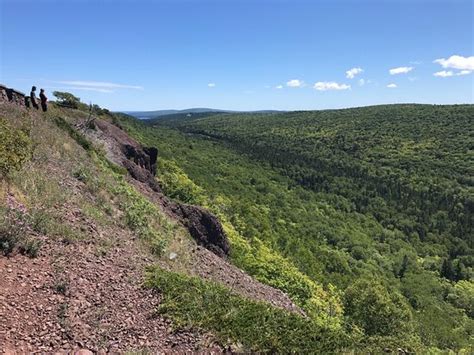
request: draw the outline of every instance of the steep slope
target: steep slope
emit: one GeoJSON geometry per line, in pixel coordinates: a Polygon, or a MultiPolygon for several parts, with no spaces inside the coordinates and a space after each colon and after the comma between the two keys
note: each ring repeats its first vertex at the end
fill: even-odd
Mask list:
{"type": "Polygon", "coordinates": [[[92,350],[123,351],[131,349],[175,350],[217,349],[205,336],[185,331],[174,331],[169,321],[154,315],[160,299],[152,291],[142,287],[144,267],[152,262],[152,255],[143,250],[143,243],[136,238],[136,233],[119,221],[124,212],[103,186],[115,184],[110,176],[100,171],[86,150],[55,125],[51,116],[69,114],[52,108],[50,115],[46,116],[7,104],[1,103],[0,110],[2,121],[6,118],[10,128],[19,127],[30,129],[32,150],[31,160],[18,172],[13,172],[8,181],[2,180],[2,243],[16,242],[27,256],[15,253],[0,258],[0,324],[0,348],[23,352],[69,350],[85,348],[92,350]],[[25,239],[30,243],[23,246],[25,239]]]}
{"type": "Polygon", "coordinates": [[[4,256],[0,256],[0,349],[20,352],[74,350],[81,349],[113,351],[143,350],[156,351],[222,350],[224,346],[238,346],[240,350],[300,349],[333,348],[347,346],[344,333],[338,334],[315,323],[302,312],[284,292],[254,280],[223,257],[228,251],[222,229],[219,239],[210,238],[219,227],[219,221],[203,208],[173,201],[164,195],[153,176],[155,170],[152,151],[140,145],[112,123],[116,118],[107,114],[97,117],[86,112],[58,107],[52,104],[47,114],[27,109],[17,102],[0,102],[1,165],[0,245],[4,256]],[[168,286],[179,281],[182,286],[194,289],[193,294],[178,303],[177,287],[168,286]],[[188,317],[189,307],[198,307],[195,319],[188,317]],[[166,311],[173,304],[183,305],[172,313],[166,311]],[[280,326],[289,326],[288,332],[281,332],[280,326]],[[239,325],[234,319],[249,319],[239,325]],[[203,319],[213,319],[215,323],[203,323],[203,319]],[[198,247],[193,236],[205,247],[198,247]],[[266,334],[255,331],[266,327],[266,334]],[[212,298],[221,295],[223,300],[212,298]]]}

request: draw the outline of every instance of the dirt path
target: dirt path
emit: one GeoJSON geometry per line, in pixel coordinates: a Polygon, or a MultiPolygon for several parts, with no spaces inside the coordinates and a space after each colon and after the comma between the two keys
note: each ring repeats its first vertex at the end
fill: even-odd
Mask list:
{"type": "Polygon", "coordinates": [[[93,243],[77,243],[66,245],[57,242],[45,241],[37,258],[33,259],[18,254],[10,258],[0,257],[0,349],[4,351],[33,352],[71,351],[81,349],[88,349],[92,351],[122,352],[127,350],[172,351],[220,350],[208,336],[184,331],[173,332],[168,321],[154,314],[161,296],[141,287],[144,267],[150,262],[132,237],[119,232],[106,237],[110,245],[98,248],[100,237],[93,243]]]}

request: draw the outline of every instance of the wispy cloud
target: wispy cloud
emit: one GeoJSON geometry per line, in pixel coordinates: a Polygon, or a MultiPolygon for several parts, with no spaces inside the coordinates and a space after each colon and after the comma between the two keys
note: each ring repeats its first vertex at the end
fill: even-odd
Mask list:
{"type": "Polygon", "coordinates": [[[302,87],[304,84],[304,82],[298,79],[293,79],[289,81],[285,84],[289,87],[302,87]]]}
{"type": "Polygon", "coordinates": [[[66,86],[62,87],[52,86],[44,86],[45,89],[60,90],[75,90],[92,91],[102,93],[113,93],[114,91],[110,89],[94,87],[76,86],[66,86]]]}
{"type": "Polygon", "coordinates": [[[216,86],[216,84],[214,83],[208,83],[207,86],[211,88],[217,87],[216,86]]]}
{"type": "Polygon", "coordinates": [[[389,70],[389,72],[391,75],[404,74],[405,74],[413,70],[413,67],[396,67],[398,68],[393,68],[389,70]]]}
{"type": "Polygon", "coordinates": [[[92,89],[90,88],[94,88],[106,90],[121,89],[133,89],[141,90],[145,89],[141,86],[133,85],[129,85],[114,83],[107,82],[89,81],[79,81],[71,80],[73,81],[66,80],[68,81],[52,81],[55,83],[67,85],[78,88],[82,87],[92,89]]]}
{"type": "Polygon", "coordinates": [[[385,87],[390,88],[397,88],[397,85],[393,83],[389,84],[385,87]]]}
{"type": "Polygon", "coordinates": [[[454,73],[452,71],[448,71],[442,70],[444,71],[435,72],[433,75],[437,77],[449,77],[454,76],[454,73]]]}
{"type": "Polygon", "coordinates": [[[445,77],[460,76],[467,75],[471,73],[471,71],[469,70],[462,70],[456,73],[450,70],[449,71],[443,70],[444,71],[435,72],[433,75],[437,77],[445,77]]]}
{"type": "Polygon", "coordinates": [[[357,68],[353,68],[347,71],[346,72],[346,78],[352,79],[357,75],[363,72],[363,69],[359,67],[355,67],[357,68]]]}
{"type": "Polygon", "coordinates": [[[358,82],[359,86],[364,86],[366,82],[362,77],[358,82]]]}
{"type": "Polygon", "coordinates": [[[438,59],[434,60],[434,63],[438,63],[439,64],[444,68],[449,68],[463,70],[474,71],[474,56],[466,57],[461,56],[457,55],[453,55],[447,59],[443,58],[438,59]]]}
{"type": "Polygon", "coordinates": [[[274,88],[279,89],[283,89],[283,85],[278,85],[274,88]]]}
{"type": "Polygon", "coordinates": [[[334,82],[316,82],[313,87],[315,89],[319,91],[336,90],[346,90],[351,88],[351,86],[346,84],[341,84],[334,82]]]}

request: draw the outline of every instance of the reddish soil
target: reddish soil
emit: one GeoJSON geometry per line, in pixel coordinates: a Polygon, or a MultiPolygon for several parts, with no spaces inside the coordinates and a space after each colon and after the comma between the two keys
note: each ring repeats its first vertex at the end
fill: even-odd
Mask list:
{"type": "Polygon", "coordinates": [[[194,351],[203,350],[220,352],[221,348],[214,344],[210,336],[186,331],[173,331],[170,322],[154,313],[160,302],[160,295],[142,287],[144,267],[150,262],[131,236],[110,230],[107,239],[112,243],[105,249],[98,248],[99,234],[94,242],[77,242],[67,245],[60,242],[44,241],[39,256],[33,259],[22,255],[10,257],[0,257],[0,350],[23,353],[63,351],[68,352],[86,348],[92,351],[121,352],[128,350],[171,351],[194,351]]]}
{"type": "MultiPolygon", "coordinates": [[[[147,266],[156,263],[144,246],[129,230],[115,224],[104,226],[98,225],[84,214],[81,209],[69,202],[57,208],[66,223],[81,231],[81,239],[66,239],[59,237],[33,235],[43,242],[35,259],[17,253],[7,257],[0,254],[0,353],[48,353],[53,352],[74,353],[82,349],[97,352],[120,352],[145,350],[151,352],[187,352],[192,351],[221,352],[222,348],[214,342],[212,336],[194,331],[175,331],[170,321],[156,314],[157,307],[160,303],[161,295],[143,287],[144,273],[147,266]]],[[[61,176],[63,185],[75,195],[80,194],[89,199],[94,198],[85,189],[85,185],[65,173],[64,167],[50,162],[44,167],[53,174],[61,176]]]]}

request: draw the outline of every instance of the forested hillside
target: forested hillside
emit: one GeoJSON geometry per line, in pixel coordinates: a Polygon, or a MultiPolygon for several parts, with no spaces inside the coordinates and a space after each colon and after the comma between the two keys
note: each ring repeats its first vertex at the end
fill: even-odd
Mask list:
{"type": "Polygon", "coordinates": [[[342,329],[368,348],[381,349],[388,344],[408,348],[468,349],[472,344],[474,324],[473,243],[474,211],[474,106],[391,105],[342,110],[296,112],[276,114],[230,114],[175,120],[161,120],[158,127],[147,127],[144,123],[122,116],[118,120],[133,135],[145,144],[158,146],[160,154],[159,178],[162,188],[171,198],[206,206],[222,219],[231,237],[233,262],[260,280],[283,290],[296,302],[321,322],[321,307],[328,306],[327,321],[332,329],[342,329]],[[317,307],[318,294],[322,302],[317,307]]]}

